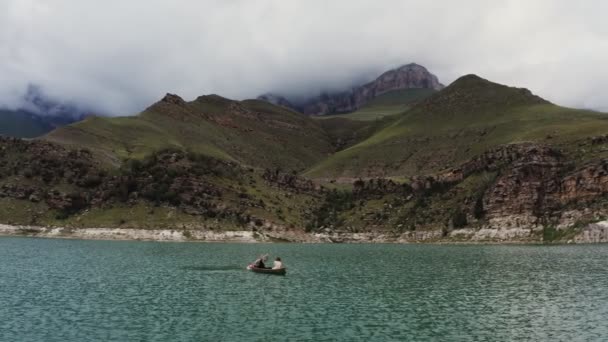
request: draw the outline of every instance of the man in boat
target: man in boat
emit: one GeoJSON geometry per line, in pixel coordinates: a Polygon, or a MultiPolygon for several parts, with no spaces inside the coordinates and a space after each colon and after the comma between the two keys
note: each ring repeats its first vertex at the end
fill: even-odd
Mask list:
{"type": "Polygon", "coordinates": [[[277,257],[274,262],[272,269],[283,269],[284,267],[283,265],[280,257],[277,257]]]}
{"type": "Polygon", "coordinates": [[[256,268],[266,268],[264,261],[267,260],[268,255],[266,254],[261,256],[257,259],[256,260],[253,265],[256,268]]]}

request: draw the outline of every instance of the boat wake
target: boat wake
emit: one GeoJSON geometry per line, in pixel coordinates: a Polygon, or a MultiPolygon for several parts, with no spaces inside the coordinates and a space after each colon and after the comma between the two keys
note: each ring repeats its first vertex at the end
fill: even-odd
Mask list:
{"type": "Polygon", "coordinates": [[[205,265],[201,266],[184,266],[179,269],[193,271],[231,271],[242,270],[242,267],[232,265],[224,266],[209,266],[205,265]]]}

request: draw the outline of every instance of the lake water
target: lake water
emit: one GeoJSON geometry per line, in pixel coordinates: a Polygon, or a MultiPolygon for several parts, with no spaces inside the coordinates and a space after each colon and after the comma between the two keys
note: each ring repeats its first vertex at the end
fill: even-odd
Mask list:
{"type": "Polygon", "coordinates": [[[608,341],[608,246],[466,246],[287,244],[219,244],[91,241],[15,238],[0,238],[0,341],[335,341],[420,341],[431,340],[454,341],[608,341]],[[287,276],[260,275],[245,271],[246,264],[262,251],[281,256],[288,268],[287,276]]]}

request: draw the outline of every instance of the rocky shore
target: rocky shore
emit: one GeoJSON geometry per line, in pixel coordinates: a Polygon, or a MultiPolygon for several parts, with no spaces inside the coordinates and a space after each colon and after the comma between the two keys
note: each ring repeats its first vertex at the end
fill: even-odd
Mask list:
{"type": "MultiPolygon", "coordinates": [[[[307,233],[295,230],[287,231],[260,232],[250,231],[224,231],[162,228],[154,229],[108,228],[74,228],[54,227],[20,226],[0,224],[0,236],[20,236],[50,238],[85,239],[96,240],[122,240],[192,242],[227,242],[250,243],[290,242],[301,243],[449,243],[494,244],[498,243],[533,244],[542,243],[542,229],[518,228],[490,229],[491,228],[473,229],[469,228],[457,229],[445,234],[440,230],[423,231],[394,234],[382,232],[351,233],[341,232],[307,233]]],[[[574,238],[556,242],[561,243],[608,243],[608,220],[590,224],[580,230],[574,238]]]]}

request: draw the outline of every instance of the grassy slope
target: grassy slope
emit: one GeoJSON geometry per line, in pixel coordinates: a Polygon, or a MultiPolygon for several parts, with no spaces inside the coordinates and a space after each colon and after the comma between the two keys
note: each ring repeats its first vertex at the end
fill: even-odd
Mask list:
{"type": "Polygon", "coordinates": [[[569,109],[551,104],[520,89],[498,85],[474,76],[465,76],[443,90],[404,113],[394,122],[365,140],[345,150],[339,152],[307,171],[306,175],[312,177],[399,176],[430,173],[454,166],[494,146],[513,142],[534,141],[552,144],[563,148],[581,161],[592,156],[588,151],[579,151],[575,141],[608,132],[608,115],[590,111],[569,109]]]}
{"type": "Polygon", "coordinates": [[[428,97],[433,94],[436,90],[428,89],[405,89],[388,92],[376,98],[356,112],[345,114],[322,116],[313,116],[327,133],[331,138],[334,145],[341,149],[351,146],[366,139],[376,132],[398,119],[398,114],[406,111],[411,105],[428,97]]]}
{"type": "MultiPolygon", "coordinates": [[[[190,215],[179,209],[164,204],[159,206],[149,202],[141,201],[135,204],[130,204],[118,202],[107,203],[102,207],[96,207],[78,212],[66,218],[58,218],[59,211],[51,209],[46,203],[10,198],[0,198],[0,222],[9,224],[72,227],[142,228],[146,229],[159,228],[198,228],[202,227],[225,230],[241,230],[250,228],[238,224],[232,220],[224,219],[207,218],[199,215],[190,215]]],[[[239,208],[239,193],[243,192],[248,194],[253,201],[262,201],[266,204],[263,208],[251,207],[243,207],[245,213],[288,227],[304,227],[306,220],[304,215],[317,199],[312,196],[305,194],[294,196],[289,192],[270,186],[264,182],[258,174],[250,174],[250,179],[255,180],[253,184],[240,186],[231,179],[214,179],[224,191],[222,201],[227,208],[239,208]]],[[[2,183],[11,183],[10,179],[2,183]]]]}
{"type": "Polygon", "coordinates": [[[172,228],[193,227],[202,227],[233,230],[247,229],[249,222],[238,222],[235,213],[291,227],[304,227],[306,213],[316,200],[318,195],[310,191],[297,191],[297,197],[293,188],[278,185],[265,178],[263,170],[241,167],[233,163],[218,162],[189,153],[181,153],[177,150],[160,152],[139,163],[127,163],[119,169],[101,174],[95,159],[79,156],[58,146],[40,141],[12,141],[8,139],[0,143],[0,223],[72,227],[172,228]],[[88,202],[73,212],[60,209],[70,195],[103,199],[95,204],[88,202]],[[99,178],[99,183],[82,182],[93,177],[99,178]],[[146,166],[137,169],[134,164],[146,166]],[[208,210],[214,211],[215,215],[209,215],[208,210]]]}
{"type": "Polygon", "coordinates": [[[363,107],[356,111],[351,113],[321,116],[315,116],[314,118],[323,120],[330,119],[341,118],[359,121],[366,121],[377,120],[387,116],[401,113],[407,110],[411,105],[432,95],[436,91],[432,89],[402,89],[388,92],[379,96],[368,103],[363,107]]]}
{"type": "Polygon", "coordinates": [[[301,114],[262,101],[250,100],[238,102],[212,95],[201,97],[182,106],[161,101],[134,117],[102,118],[95,117],[51,132],[45,139],[65,144],[86,147],[98,153],[114,164],[125,158],[140,158],[162,148],[169,147],[177,147],[223,159],[238,161],[244,164],[263,167],[280,167],[288,169],[302,169],[324,158],[333,148],[326,133],[317,122],[301,114]]]}
{"type": "MultiPolygon", "coordinates": [[[[232,101],[216,96],[203,97],[182,106],[160,101],[136,117],[110,118],[92,118],[52,132],[45,139],[89,148],[115,164],[126,158],[142,158],[157,150],[172,146],[223,159],[261,167],[281,166],[285,169],[300,169],[318,162],[306,175],[322,178],[328,177],[387,176],[402,180],[409,175],[429,173],[453,166],[492,147],[510,142],[535,141],[557,145],[579,161],[608,154],[599,147],[582,150],[577,141],[608,133],[608,119],[604,114],[564,108],[551,104],[520,89],[505,87],[471,76],[467,76],[403,113],[371,121],[347,119],[348,115],[318,120],[260,101],[232,101]],[[331,139],[354,136],[350,141],[354,145],[326,158],[332,150],[331,139]]],[[[0,222],[86,227],[211,227],[221,229],[244,229],[233,221],[190,215],[165,203],[157,205],[142,200],[134,204],[115,201],[102,206],[80,211],[62,220],[43,202],[35,203],[20,199],[1,198],[0,203],[0,222]]],[[[475,198],[497,175],[484,173],[473,175],[445,193],[432,194],[420,201],[394,194],[353,202],[353,206],[336,213],[342,229],[360,231],[383,229],[401,231],[422,227],[437,228],[439,222],[445,224],[466,199],[475,198]]],[[[308,222],[308,212],[319,204],[319,195],[282,190],[264,181],[259,170],[244,168],[237,172],[241,177],[205,176],[201,179],[220,188],[223,195],[209,200],[274,223],[301,228],[308,222]]],[[[68,182],[47,185],[38,180],[16,176],[0,178],[0,185],[34,185],[68,193],[83,190],[68,182]]],[[[7,153],[5,163],[17,157],[7,153]]],[[[370,106],[389,103],[387,98],[370,106]]],[[[331,184],[340,190],[342,184],[331,184]]]]}

